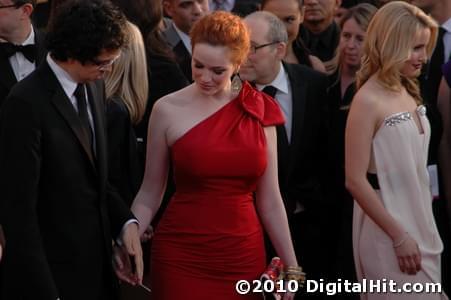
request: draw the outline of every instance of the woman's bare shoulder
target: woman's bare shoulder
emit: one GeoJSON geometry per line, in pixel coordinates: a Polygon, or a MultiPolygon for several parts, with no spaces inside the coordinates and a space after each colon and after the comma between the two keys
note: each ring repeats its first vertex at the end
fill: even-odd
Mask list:
{"type": "Polygon", "coordinates": [[[173,113],[177,112],[177,110],[189,104],[192,98],[192,89],[191,85],[163,97],[156,101],[153,108],[152,113],[160,115],[162,114],[166,117],[170,116],[172,112],[173,113]]]}
{"type": "Polygon", "coordinates": [[[387,99],[387,95],[386,91],[382,86],[371,80],[369,80],[358,90],[353,99],[351,107],[351,112],[354,116],[359,115],[362,122],[365,120],[371,123],[375,124],[379,124],[383,118],[385,113],[386,107],[389,102],[387,99]]]}

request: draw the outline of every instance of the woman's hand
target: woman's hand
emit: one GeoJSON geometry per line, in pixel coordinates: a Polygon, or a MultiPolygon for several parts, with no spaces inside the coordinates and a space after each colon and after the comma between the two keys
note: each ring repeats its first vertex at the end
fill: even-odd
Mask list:
{"type": "Polygon", "coordinates": [[[421,254],[417,243],[407,232],[406,235],[401,241],[402,242],[395,243],[394,249],[398,260],[399,266],[401,271],[410,275],[414,275],[421,270],[421,254]]]}

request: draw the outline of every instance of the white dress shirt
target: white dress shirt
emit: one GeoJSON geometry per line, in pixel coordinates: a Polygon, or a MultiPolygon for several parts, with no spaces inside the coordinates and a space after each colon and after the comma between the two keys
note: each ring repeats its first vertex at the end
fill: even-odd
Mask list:
{"type": "Polygon", "coordinates": [[[175,24],[176,23],[172,23],[173,26],[179,36],[185,47],[192,56],[192,49],[191,40],[189,36],[178,28],[175,24]]]}
{"type": "MultiPolygon", "coordinates": [[[[51,69],[54,73],[57,79],[71,103],[78,115],[77,99],[74,94],[77,87],[78,83],[74,81],[70,75],[62,68],[51,58],[49,53],[46,58],[46,59],[51,69]]],[[[92,133],[93,141],[93,145],[94,153],[96,148],[95,137],[95,130],[93,130],[93,120],[90,103],[89,103],[88,99],[85,99],[87,104],[88,115],[92,133]]],[[[121,245],[123,233],[125,229],[129,224],[134,223],[139,224],[138,219],[130,219],[124,224],[120,233],[116,240],[117,243],[121,245]]],[[[85,95],[87,95],[87,91],[85,89],[85,95]]]]}
{"type": "Polygon", "coordinates": [[[233,9],[235,4],[235,0],[220,0],[218,1],[214,0],[210,0],[209,3],[209,5],[210,11],[214,11],[219,10],[229,11],[229,13],[233,9]]]}
{"type": "MultiPolygon", "coordinates": [[[[9,58],[9,61],[17,81],[19,81],[23,79],[35,70],[36,66],[35,62],[31,62],[27,59],[25,57],[21,52],[17,52],[9,58]]],[[[25,46],[26,45],[31,45],[35,44],[35,33],[33,28],[31,25],[31,30],[29,35],[25,41],[21,45],[25,46]]]]}
{"type": "MultiPolygon", "coordinates": [[[[73,107],[78,114],[77,100],[74,94],[77,87],[78,83],[74,81],[70,75],[62,68],[51,58],[50,54],[48,54],[46,59],[50,67],[54,73],[57,79],[71,103],[73,107]]],[[[95,141],[95,132],[96,131],[92,130],[93,126],[93,119],[90,104],[87,98],[86,100],[89,119],[90,124],[93,135],[93,141],[95,141]]],[[[87,95],[87,91],[85,89],[85,95],[87,95]]],[[[95,146],[95,143],[92,144],[95,146]]]]}

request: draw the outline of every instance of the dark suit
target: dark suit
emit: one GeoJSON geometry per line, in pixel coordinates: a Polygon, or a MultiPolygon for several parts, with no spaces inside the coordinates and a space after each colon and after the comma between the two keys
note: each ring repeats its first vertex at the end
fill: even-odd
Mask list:
{"type": "MultiPolygon", "coordinates": [[[[12,68],[8,58],[0,56],[0,109],[3,103],[12,87],[17,83],[17,79],[12,68]]],[[[37,48],[37,54],[36,67],[41,62],[45,59],[46,51],[44,45],[44,39],[45,37],[43,33],[35,29],[35,44],[37,48]]]]}
{"type": "Polygon", "coordinates": [[[303,65],[283,64],[289,78],[293,100],[291,143],[289,144],[286,134],[285,127],[281,125],[277,127],[278,139],[278,153],[279,183],[281,191],[289,216],[293,214],[298,200],[307,210],[315,210],[321,207],[322,191],[321,193],[322,163],[323,159],[322,155],[325,142],[325,128],[324,111],[327,99],[327,77],[303,65]]]}
{"type": "Polygon", "coordinates": [[[108,153],[109,181],[118,191],[121,197],[129,207],[131,205],[138,191],[142,181],[142,167],[139,159],[136,135],[131,123],[130,114],[126,106],[121,98],[113,96],[107,103],[107,115],[108,153]]]}
{"type": "Polygon", "coordinates": [[[112,237],[117,237],[126,221],[133,217],[125,204],[107,183],[107,162],[103,95],[103,84],[99,82],[87,84],[87,93],[93,118],[95,137],[95,156],[92,151],[78,115],[46,61],[26,78],[14,86],[3,106],[0,116],[0,175],[1,206],[0,212],[7,241],[4,259],[4,273],[1,300],[26,299],[39,299],[86,300],[113,299],[114,280],[111,262],[111,251],[112,237]]]}
{"type": "Polygon", "coordinates": [[[171,47],[173,51],[176,56],[176,60],[188,81],[193,82],[192,76],[191,59],[191,55],[183,43],[179,35],[175,29],[173,23],[168,21],[167,29],[162,33],[165,39],[171,47]]]}
{"type": "Polygon", "coordinates": [[[286,208],[295,249],[299,262],[311,278],[317,278],[324,277],[325,268],[324,264],[326,258],[322,257],[324,233],[324,220],[326,216],[327,208],[322,193],[323,186],[321,185],[324,174],[324,154],[326,138],[325,129],[324,111],[327,100],[327,77],[305,66],[292,64],[283,64],[291,85],[292,101],[292,119],[291,144],[288,143],[285,127],[283,125],[277,126],[278,161],[279,183],[280,189],[286,208]],[[297,201],[304,207],[304,211],[294,214],[297,201]]]}

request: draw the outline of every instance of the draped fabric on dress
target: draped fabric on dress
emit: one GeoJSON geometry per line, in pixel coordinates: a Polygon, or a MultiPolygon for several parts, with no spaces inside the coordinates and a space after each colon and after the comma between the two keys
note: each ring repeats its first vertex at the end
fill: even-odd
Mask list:
{"type": "Polygon", "coordinates": [[[250,280],[257,279],[265,267],[265,254],[262,229],[256,210],[253,194],[267,164],[267,153],[264,126],[283,124],[284,120],[276,101],[254,89],[245,82],[239,95],[210,116],[198,123],[174,143],[170,149],[176,185],[176,192],[169,204],[156,230],[152,246],[151,265],[152,296],[159,300],[189,299],[208,300],[260,299],[261,295],[240,296],[235,290],[235,283],[242,279],[250,280]]]}
{"type": "MultiPolygon", "coordinates": [[[[415,275],[409,275],[401,272],[398,263],[391,238],[367,216],[356,202],[354,208],[353,232],[354,254],[358,278],[395,280],[399,289],[403,283],[440,283],[440,255],[443,249],[443,245],[437,230],[432,211],[432,196],[429,185],[429,177],[427,169],[427,159],[430,134],[430,126],[426,116],[424,106],[419,106],[415,112],[402,112],[388,116],[373,138],[372,148],[380,190],[377,191],[385,208],[395,220],[399,222],[418,243],[421,254],[421,270],[415,275]],[[419,127],[413,119],[413,114],[417,114],[419,121],[419,127]]],[[[444,294],[382,293],[361,295],[361,299],[448,299],[444,294]]]]}

